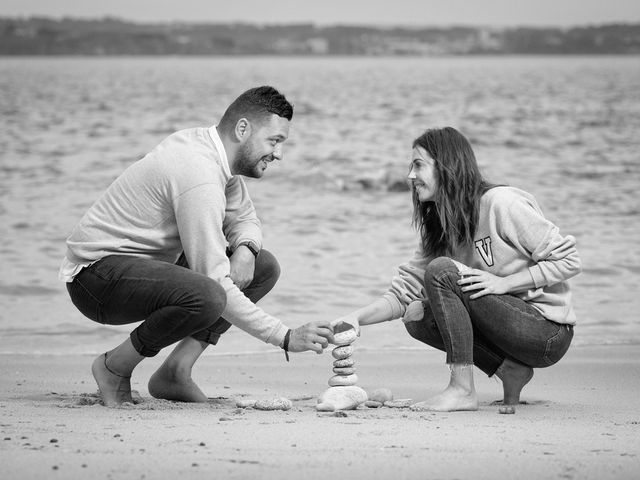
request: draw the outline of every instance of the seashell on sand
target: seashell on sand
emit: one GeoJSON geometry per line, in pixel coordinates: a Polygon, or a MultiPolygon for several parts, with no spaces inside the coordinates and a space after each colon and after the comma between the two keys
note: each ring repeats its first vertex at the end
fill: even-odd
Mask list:
{"type": "Polygon", "coordinates": [[[333,366],[337,368],[353,367],[355,363],[354,359],[352,358],[345,358],[343,359],[336,360],[333,362],[333,366]]]}
{"type": "Polygon", "coordinates": [[[341,359],[345,359],[351,356],[352,355],[354,350],[352,345],[344,345],[346,346],[341,346],[337,347],[332,350],[332,356],[336,359],[340,360],[341,359]]]}
{"type": "Polygon", "coordinates": [[[334,375],[329,379],[328,384],[333,387],[336,386],[352,386],[356,384],[358,380],[358,376],[354,372],[354,374],[343,376],[345,375],[334,375]]]}
{"type": "Polygon", "coordinates": [[[347,376],[345,375],[350,375],[355,373],[356,369],[352,367],[334,367],[333,370],[334,373],[340,375],[347,376]]]}
{"type": "Polygon", "coordinates": [[[387,388],[379,388],[368,394],[369,400],[374,400],[384,404],[385,402],[393,400],[393,395],[391,391],[387,388]]]}
{"type": "Polygon", "coordinates": [[[361,404],[367,401],[367,394],[362,388],[355,386],[344,386],[342,387],[333,387],[329,388],[318,398],[318,402],[315,408],[319,411],[329,411],[350,410],[355,409],[361,404]]]}
{"type": "Polygon", "coordinates": [[[292,408],[292,402],[288,399],[284,397],[277,398],[266,400],[259,400],[255,402],[254,408],[260,410],[281,410],[285,411],[292,408]]]}

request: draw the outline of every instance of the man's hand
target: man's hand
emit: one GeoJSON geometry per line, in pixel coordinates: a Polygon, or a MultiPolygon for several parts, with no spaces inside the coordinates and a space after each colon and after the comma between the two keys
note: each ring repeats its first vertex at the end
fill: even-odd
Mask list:
{"type": "Polygon", "coordinates": [[[255,271],[255,258],[252,252],[245,246],[239,246],[233,253],[230,258],[230,277],[236,286],[241,290],[247,287],[253,279],[255,271]]]}
{"type": "Polygon", "coordinates": [[[338,325],[342,323],[348,324],[355,329],[357,335],[360,336],[360,327],[358,317],[355,312],[354,312],[347,315],[331,321],[331,327],[334,328],[338,325]]]}
{"type": "Polygon", "coordinates": [[[309,350],[315,351],[316,353],[321,354],[325,348],[329,345],[329,341],[334,333],[329,321],[319,321],[315,322],[310,322],[302,326],[292,330],[287,351],[294,352],[301,352],[309,350]]]}

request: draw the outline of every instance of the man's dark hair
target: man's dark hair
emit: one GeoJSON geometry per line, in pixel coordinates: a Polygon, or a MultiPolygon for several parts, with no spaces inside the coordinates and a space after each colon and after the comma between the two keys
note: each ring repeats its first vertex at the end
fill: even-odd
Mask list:
{"type": "Polygon", "coordinates": [[[241,94],[237,99],[232,102],[223,115],[219,125],[222,130],[229,131],[233,130],[236,124],[240,118],[246,118],[251,121],[259,122],[271,114],[275,114],[290,121],[293,115],[293,107],[285,97],[277,90],[270,86],[262,86],[250,89],[241,94]]]}

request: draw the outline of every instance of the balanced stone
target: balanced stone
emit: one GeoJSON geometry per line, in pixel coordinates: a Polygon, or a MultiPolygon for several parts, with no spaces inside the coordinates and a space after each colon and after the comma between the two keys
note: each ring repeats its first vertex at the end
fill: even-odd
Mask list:
{"type": "Polygon", "coordinates": [[[332,352],[332,356],[336,359],[344,359],[349,357],[353,354],[353,350],[354,350],[352,345],[344,345],[346,346],[341,346],[334,348],[332,352]]]}
{"type": "Polygon", "coordinates": [[[363,389],[357,386],[347,386],[343,387],[329,387],[318,399],[316,407],[317,411],[329,411],[350,410],[355,409],[361,404],[367,400],[367,394],[363,389]]]}
{"type": "Polygon", "coordinates": [[[343,359],[333,361],[333,366],[337,368],[341,368],[350,367],[354,366],[355,362],[352,358],[347,358],[343,359]]]}
{"type": "Polygon", "coordinates": [[[339,375],[347,376],[348,375],[354,374],[356,370],[352,367],[333,367],[333,372],[339,375]]]}
{"type": "Polygon", "coordinates": [[[358,380],[357,374],[353,374],[344,376],[345,375],[335,375],[330,378],[328,382],[329,386],[352,386],[356,384],[358,380]]]}
{"type": "Polygon", "coordinates": [[[354,328],[349,328],[349,329],[336,333],[334,333],[333,337],[333,341],[332,343],[339,346],[344,345],[349,345],[355,341],[357,337],[357,334],[354,328]]]}

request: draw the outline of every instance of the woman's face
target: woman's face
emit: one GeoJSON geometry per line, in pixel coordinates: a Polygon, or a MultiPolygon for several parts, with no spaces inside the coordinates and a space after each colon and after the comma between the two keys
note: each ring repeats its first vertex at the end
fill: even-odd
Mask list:
{"type": "Polygon", "coordinates": [[[408,177],[411,181],[420,202],[435,201],[436,191],[437,193],[438,183],[435,166],[435,162],[423,147],[417,146],[412,150],[412,158],[410,171],[408,177]]]}

